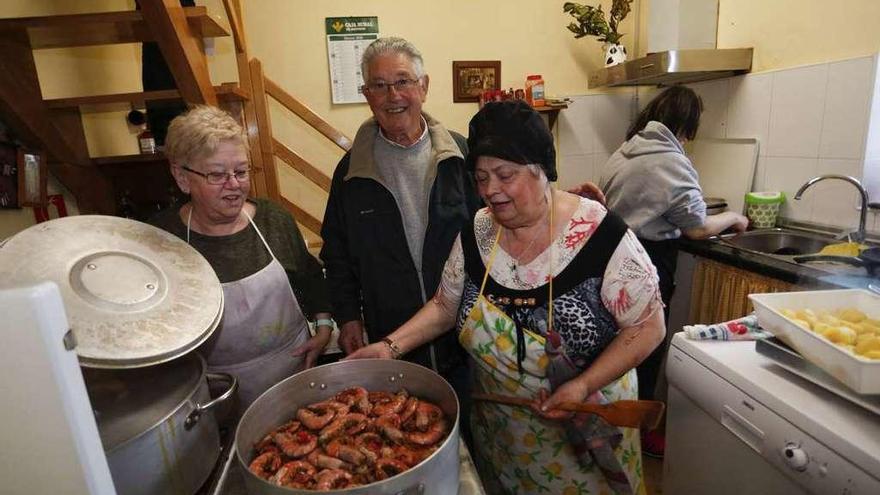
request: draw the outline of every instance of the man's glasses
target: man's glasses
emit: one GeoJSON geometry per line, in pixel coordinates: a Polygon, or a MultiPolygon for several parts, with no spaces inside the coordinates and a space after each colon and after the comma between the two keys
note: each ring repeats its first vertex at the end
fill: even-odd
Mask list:
{"type": "Polygon", "coordinates": [[[401,79],[392,83],[388,83],[381,81],[364,84],[361,88],[363,93],[376,95],[378,96],[387,94],[392,87],[398,92],[407,91],[416,87],[420,82],[420,78],[414,79],[401,79]]]}
{"type": "Polygon", "coordinates": [[[234,177],[239,182],[243,182],[247,180],[249,176],[249,169],[238,170],[230,172],[215,172],[203,173],[185,166],[181,166],[182,169],[205,178],[207,183],[213,185],[221,185],[226,183],[229,179],[234,177]]]}

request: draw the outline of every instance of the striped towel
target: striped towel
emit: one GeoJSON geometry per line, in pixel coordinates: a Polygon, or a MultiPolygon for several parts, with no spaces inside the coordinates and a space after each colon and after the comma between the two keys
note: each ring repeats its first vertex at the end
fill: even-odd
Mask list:
{"type": "Polygon", "coordinates": [[[683,326],[683,330],[688,338],[692,340],[756,340],[769,338],[773,335],[765,331],[759,326],[756,315],[752,313],[744,317],[719,324],[705,325],[700,324],[683,326]]]}

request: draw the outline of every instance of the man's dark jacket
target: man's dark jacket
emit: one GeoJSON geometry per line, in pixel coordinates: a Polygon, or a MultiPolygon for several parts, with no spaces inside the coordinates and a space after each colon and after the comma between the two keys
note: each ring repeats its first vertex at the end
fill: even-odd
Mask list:
{"type": "MultiPolygon", "coordinates": [[[[339,325],[361,318],[361,310],[370,342],[378,342],[413,316],[436,292],[445,262],[460,230],[473,216],[480,203],[472,178],[465,168],[466,139],[449,131],[425,114],[432,143],[432,159],[428,175],[434,177],[430,195],[421,269],[424,283],[424,292],[420,286],[417,270],[409,249],[398,205],[390,191],[382,184],[373,157],[373,146],[379,128],[373,118],[363,124],[356,135],[352,148],[342,159],[335,170],[321,233],[324,244],[320,254],[326,269],[334,317],[339,325]]],[[[463,356],[455,332],[447,332],[435,341],[409,352],[405,359],[445,372],[461,363],[463,356]]]]}

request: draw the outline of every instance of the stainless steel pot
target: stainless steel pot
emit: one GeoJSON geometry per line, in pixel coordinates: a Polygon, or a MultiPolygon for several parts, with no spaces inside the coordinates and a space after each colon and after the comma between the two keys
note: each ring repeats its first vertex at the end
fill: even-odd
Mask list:
{"type": "Polygon", "coordinates": [[[421,464],[396,476],[369,485],[320,493],[355,495],[369,494],[386,495],[447,495],[457,493],[459,485],[459,445],[458,400],[451,386],[440,376],[427,368],[404,361],[370,359],[338,362],[310,369],[288,378],[269,389],[250,406],[243,416],[236,431],[235,451],[244,471],[245,485],[250,495],[314,495],[315,491],[278,487],[252,474],[247,468],[254,456],[253,447],[265,434],[293,417],[298,408],[327,398],[348,387],[361,386],[370,390],[393,390],[404,388],[412,394],[436,403],[445,413],[453,426],[449,435],[440,448],[421,464]]]}
{"type": "Polygon", "coordinates": [[[206,373],[205,361],[196,353],[192,353],[171,362],[151,367],[125,370],[82,369],[116,491],[119,495],[152,495],[167,494],[192,495],[205,481],[214,467],[220,452],[219,432],[212,408],[233,396],[238,384],[232,375],[206,373]],[[209,399],[208,379],[229,382],[228,390],[214,400],[209,399]]]}

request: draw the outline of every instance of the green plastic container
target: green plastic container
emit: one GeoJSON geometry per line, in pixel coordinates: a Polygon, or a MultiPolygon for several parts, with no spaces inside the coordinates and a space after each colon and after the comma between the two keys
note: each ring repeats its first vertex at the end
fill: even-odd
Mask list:
{"type": "Polygon", "coordinates": [[[775,192],[750,192],[745,195],[746,211],[746,215],[749,219],[751,227],[759,229],[775,227],[780,205],[785,202],[785,196],[783,192],[773,191],[775,192]]]}

